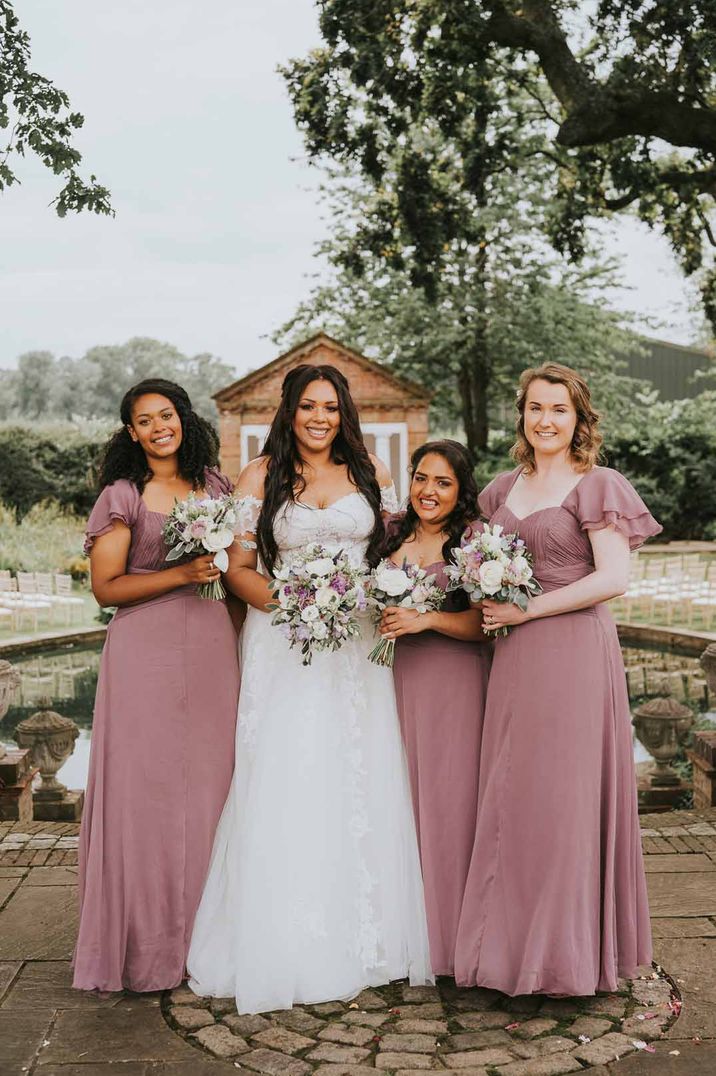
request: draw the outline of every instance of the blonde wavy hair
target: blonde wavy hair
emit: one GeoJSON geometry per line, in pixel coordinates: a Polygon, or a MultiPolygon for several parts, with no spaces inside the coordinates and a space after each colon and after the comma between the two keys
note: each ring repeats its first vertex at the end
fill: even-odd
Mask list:
{"type": "Polygon", "coordinates": [[[586,472],[596,465],[600,457],[603,438],[598,428],[600,414],[592,407],[590,389],[583,377],[574,370],[560,363],[548,362],[537,367],[524,370],[520,377],[516,403],[518,414],[516,433],[517,439],[511,450],[511,455],[529,475],[535,468],[534,448],[526,438],[524,426],[524,415],[528,389],[535,380],[544,380],[552,384],[563,384],[567,389],[577,415],[577,421],[571,444],[571,460],[576,472],[586,472]]]}

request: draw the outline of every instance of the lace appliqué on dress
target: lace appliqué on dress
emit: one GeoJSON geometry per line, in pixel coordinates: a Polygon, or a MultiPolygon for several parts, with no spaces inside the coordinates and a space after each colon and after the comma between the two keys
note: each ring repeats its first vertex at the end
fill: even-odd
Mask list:
{"type": "Polygon", "coordinates": [[[256,549],[256,543],[251,536],[255,535],[257,523],[261,508],[263,502],[252,495],[248,494],[236,497],[237,519],[235,527],[235,533],[242,548],[247,550],[256,549]]]}
{"type": "Polygon", "coordinates": [[[382,510],[391,514],[397,513],[400,509],[400,505],[394,483],[391,482],[390,486],[380,487],[381,497],[381,506],[382,510]]]}

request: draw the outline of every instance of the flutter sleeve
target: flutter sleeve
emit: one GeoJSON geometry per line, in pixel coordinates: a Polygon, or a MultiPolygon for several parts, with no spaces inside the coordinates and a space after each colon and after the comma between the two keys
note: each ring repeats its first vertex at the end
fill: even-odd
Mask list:
{"type": "Polygon", "coordinates": [[[499,507],[504,502],[513,472],[501,472],[478,494],[478,505],[480,517],[483,521],[489,521],[499,507]]]}
{"type": "Polygon", "coordinates": [[[627,538],[631,549],[635,549],[647,539],[660,533],[662,528],[649,511],[646,505],[628,480],[620,473],[610,468],[598,467],[576,486],[576,515],[582,531],[597,530],[612,525],[627,538]]]}
{"type": "Polygon", "coordinates": [[[89,553],[96,538],[112,530],[114,521],[120,521],[131,528],[136,522],[140,496],[135,486],[127,480],[120,479],[102,490],[92,510],[86,526],[84,548],[85,553],[89,553]]]}

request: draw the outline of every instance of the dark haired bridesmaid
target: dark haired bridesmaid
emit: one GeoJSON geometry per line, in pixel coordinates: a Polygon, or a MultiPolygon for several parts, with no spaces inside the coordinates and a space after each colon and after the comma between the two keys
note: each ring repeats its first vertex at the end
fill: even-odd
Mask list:
{"type": "MultiPolygon", "coordinates": [[[[440,611],[420,614],[415,610],[391,607],[384,612],[380,632],[397,639],[394,669],[397,703],[408,763],[422,866],[432,969],[436,975],[452,975],[457,928],[474,837],[478,790],[478,775],[483,712],[492,649],[481,628],[481,611],[470,606],[464,590],[449,592],[440,611]]],[[[455,441],[447,440],[425,443],[412,455],[410,497],[406,512],[388,522],[385,552],[399,567],[405,559],[426,569],[444,590],[448,583],[445,566],[468,526],[474,521],[477,491],[467,450],[455,441]]]]}
{"type": "Polygon", "coordinates": [[[510,626],[510,634],[497,638],[485,710],[476,834],[457,939],[455,970],[457,983],[493,988],[510,995],[536,993],[583,995],[616,988],[619,977],[633,977],[638,967],[652,960],[650,925],[640,841],[630,716],[621,651],[614,622],[605,602],[627,589],[630,551],[661,529],[629,482],[615,470],[596,465],[602,439],[587,383],[577,372],[554,362],[523,372],[518,400],[517,468],[497,476],[479,496],[483,518],[521,536],[534,557],[534,572],[544,591],[530,600],[526,614],[514,604],[482,603],[485,628],[510,626]]]}
{"type": "Polygon", "coordinates": [[[220,576],[209,555],[168,567],[162,533],[166,514],[192,491],[215,497],[231,491],[230,482],[216,470],[218,442],[214,429],[194,412],[186,392],[173,382],[151,378],[128,390],[121,404],[122,429],[107,444],[100,479],[101,492],[87,523],[86,546],[90,556],[93,593],[100,605],[118,607],[107,633],[97,688],[87,796],[80,836],[80,927],[74,958],[74,986],[82,989],[151,991],[174,987],[182,981],[193,922],[208,865],[214,833],[231,780],[239,683],[236,632],[225,602],[198,598],[195,586],[220,576]]]}

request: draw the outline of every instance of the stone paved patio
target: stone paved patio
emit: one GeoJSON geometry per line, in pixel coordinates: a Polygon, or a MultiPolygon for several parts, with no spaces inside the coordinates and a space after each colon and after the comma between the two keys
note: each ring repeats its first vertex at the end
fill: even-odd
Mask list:
{"type": "Polygon", "coordinates": [[[666,975],[643,969],[645,976],[612,995],[576,1001],[535,998],[508,999],[489,991],[458,991],[450,980],[441,980],[437,989],[412,989],[401,984],[366,992],[349,1005],[337,1002],[255,1017],[237,1017],[232,1001],[201,1002],[185,988],[163,995],[91,996],[71,990],[69,962],[76,926],[76,825],[0,823],[0,1076],[149,1076],[218,1076],[244,1068],[249,1076],[365,1076],[367,1067],[404,1076],[425,1076],[427,1070],[455,1071],[456,1076],[556,1076],[577,1071],[603,1076],[615,1071],[626,1076],[714,1076],[716,1072],[716,810],[645,816],[642,825],[657,959],[666,975]]]}

